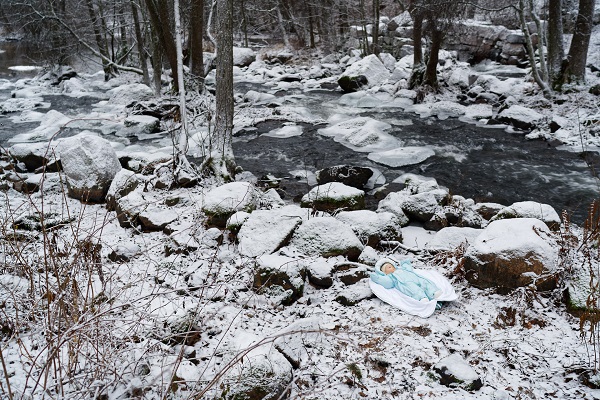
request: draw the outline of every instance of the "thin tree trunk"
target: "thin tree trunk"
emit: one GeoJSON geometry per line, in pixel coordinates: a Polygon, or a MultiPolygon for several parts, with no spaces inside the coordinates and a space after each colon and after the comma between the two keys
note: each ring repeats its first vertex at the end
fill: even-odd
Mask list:
{"type": "Polygon", "coordinates": [[[94,35],[99,51],[106,59],[102,59],[102,63],[104,72],[105,81],[109,80],[111,76],[111,69],[110,65],[107,60],[109,57],[108,51],[105,40],[103,39],[100,28],[98,22],[98,17],[93,4],[92,0],[86,0],[86,4],[94,33],[94,35]]]}
{"type": "Polygon", "coordinates": [[[141,69],[143,74],[143,83],[150,87],[150,79],[149,75],[146,50],[144,46],[144,41],[141,28],[138,10],[138,5],[135,0],[131,0],[130,2],[134,24],[134,28],[136,37],[137,45],[139,56],[139,61],[141,65],[141,69]]]}
{"type": "Polygon", "coordinates": [[[415,11],[411,14],[413,19],[413,44],[414,48],[413,61],[413,66],[416,67],[423,63],[422,37],[423,21],[423,16],[419,11],[415,11]]]}
{"type": "Polygon", "coordinates": [[[245,10],[245,0],[240,0],[240,7],[242,19],[242,27],[241,27],[244,39],[244,47],[249,47],[248,34],[248,25],[247,16],[245,10]]]}
{"type": "Polygon", "coordinates": [[[371,52],[376,55],[379,55],[380,50],[379,49],[379,27],[380,11],[380,7],[379,0],[373,0],[373,8],[374,18],[372,32],[372,38],[373,42],[372,43],[371,52]]]}
{"type": "Polygon", "coordinates": [[[539,73],[535,57],[534,49],[529,31],[525,17],[525,7],[524,0],[519,0],[519,5],[518,12],[522,31],[525,37],[527,53],[531,66],[532,75],[534,79],[538,85],[541,89],[545,97],[551,97],[551,92],[547,82],[543,80],[539,73]]]}
{"type": "Polygon", "coordinates": [[[204,78],[204,68],[203,45],[203,36],[204,26],[203,22],[204,16],[204,0],[192,0],[190,38],[191,64],[191,73],[200,86],[199,90],[203,84],[204,78]]]}
{"type": "Polygon", "coordinates": [[[291,46],[288,33],[285,27],[285,22],[282,15],[281,10],[280,4],[279,1],[276,7],[276,10],[278,22],[282,35],[283,40],[284,42],[284,46],[287,48],[291,48],[291,46]]]}
{"type": "Polygon", "coordinates": [[[549,75],[547,65],[546,63],[545,48],[547,42],[545,34],[545,30],[543,29],[541,21],[535,9],[534,0],[528,0],[530,14],[535,23],[538,34],[539,43],[538,44],[538,50],[540,67],[539,68],[541,75],[541,79],[546,82],[550,82],[549,79],[549,75]]]}

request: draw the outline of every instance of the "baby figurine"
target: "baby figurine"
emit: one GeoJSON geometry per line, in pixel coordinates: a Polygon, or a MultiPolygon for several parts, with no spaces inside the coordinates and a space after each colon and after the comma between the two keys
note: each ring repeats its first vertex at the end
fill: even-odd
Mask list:
{"type": "Polygon", "coordinates": [[[395,288],[405,295],[417,300],[428,301],[439,298],[442,292],[433,282],[415,273],[409,260],[402,261],[399,265],[395,260],[384,258],[375,265],[375,272],[370,275],[371,280],[387,289],[395,288]]]}

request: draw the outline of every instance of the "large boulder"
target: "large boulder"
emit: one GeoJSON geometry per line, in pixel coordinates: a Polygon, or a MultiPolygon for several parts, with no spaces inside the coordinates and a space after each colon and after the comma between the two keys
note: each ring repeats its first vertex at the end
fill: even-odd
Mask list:
{"type": "Polygon", "coordinates": [[[358,210],[356,211],[345,211],[337,214],[336,218],[351,227],[352,229],[362,242],[373,247],[379,244],[380,240],[402,241],[401,224],[400,219],[394,214],[390,212],[377,212],[366,210],[358,210]]]}
{"type": "Polygon", "coordinates": [[[253,288],[257,292],[268,296],[277,303],[284,305],[289,305],[293,303],[302,296],[304,288],[304,272],[302,267],[297,260],[285,256],[275,255],[264,255],[256,259],[256,266],[254,276],[253,288]]]}
{"type": "Polygon", "coordinates": [[[362,87],[369,87],[383,84],[392,75],[386,67],[376,55],[370,55],[354,63],[346,69],[346,71],[340,76],[338,83],[342,89],[347,92],[352,92],[357,90],[362,87]],[[357,82],[360,83],[359,87],[355,86],[357,82]]]}
{"type": "Polygon", "coordinates": [[[256,54],[253,49],[248,48],[234,47],[233,50],[233,65],[241,67],[246,67],[256,60],[256,54]]]}
{"type": "Polygon", "coordinates": [[[251,184],[247,182],[233,182],[215,188],[206,194],[202,208],[203,212],[207,215],[209,224],[215,225],[224,228],[229,217],[238,211],[242,211],[249,212],[256,208],[258,197],[258,193],[255,187],[251,184]]]}
{"type": "Polygon", "coordinates": [[[364,208],[364,198],[365,194],[362,190],[351,187],[338,182],[331,182],[326,184],[320,185],[313,188],[307,194],[302,197],[301,203],[302,207],[307,207],[322,211],[334,211],[339,209],[352,210],[356,210],[364,208]]]}
{"type": "Polygon", "coordinates": [[[543,222],[537,219],[529,218],[511,219],[492,221],[475,240],[468,249],[464,256],[464,268],[467,280],[476,287],[485,288],[497,287],[502,293],[513,289],[534,284],[541,290],[550,290],[556,287],[556,280],[554,275],[558,262],[559,247],[553,234],[543,222]]]}
{"type": "Polygon", "coordinates": [[[107,140],[93,135],[78,135],[63,140],[60,144],[58,150],[63,168],[67,181],[68,192],[71,197],[84,201],[95,202],[103,202],[114,177],[122,168],[116,153],[107,140]]]}
{"type": "Polygon", "coordinates": [[[363,249],[363,245],[354,233],[351,228],[342,222],[332,217],[315,217],[303,223],[294,233],[290,245],[308,255],[320,255],[326,257],[344,255],[353,260],[357,259],[363,249]]]}
{"type": "Polygon", "coordinates": [[[239,246],[239,250],[241,254],[249,257],[256,257],[265,254],[270,254],[287,244],[297,226],[302,222],[302,218],[294,213],[287,213],[286,209],[264,210],[257,210],[251,213],[247,219],[243,224],[238,234],[239,246]]]}
{"type": "Polygon", "coordinates": [[[491,220],[497,220],[513,218],[536,218],[542,221],[552,230],[557,231],[560,227],[561,221],[559,215],[551,205],[530,201],[525,201],[523,202],[518,202],[504,208],[494,215],[494,216],[491,220]]]}
{"type": "Polygon", "coordinates": [[[122,168],[115,176],[112,181],[106,196],[107,209],[113,212],[116,208],[116,201],[126,196],[143,185],[144,179],[143,175],[137,175],[132,171],[122,168]]]}
{"type": "Polygon", "coordinates": [[[154,96],[154,93],[152,89],[146,85],[137,83],[139,84],[134,84],[122,85],[108,91],[110,97],[109,102],[110,104],[119,105],[129,105],[137,101],[151,100],[154,96]]]}

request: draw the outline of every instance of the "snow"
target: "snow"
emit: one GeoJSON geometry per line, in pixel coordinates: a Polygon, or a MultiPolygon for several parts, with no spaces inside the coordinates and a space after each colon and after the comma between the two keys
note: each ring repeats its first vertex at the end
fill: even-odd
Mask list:
{"type": "Polygon", "coordinates": [[[291,241],[290,246],[308,255],[342,254],[349,249],[362,249],[363,247],[360,241],[349,226],[338,220],[332,217],[316,217],[304,222],[294,233],[291,241]]]}
{"type": "Polygon", "coordinates": [[[300,136],[303,132],[303,127],[299,125],[293,124],[289,124],[277,129],[272,130],[262,135],[264,136],[268,136],[276,138],[281,138],[283,139],[295,136],[300,136]]]}
{"type": "Polygon", "coordinates": [[[247,211],[255,207],[256,196],[257,196],[256,190],[250,183],[244,182],[232,182],[215,188],[206,193],[203,204],[203,209],[207,212],[213,214],[220,214],[233,213],[237,211],[247,211]]]}
{"type": "Polygon", "coordinates": [[[337,202],[347,201],[364,196],[364,191],[343,184],[338,182],[330,182],[313,188],[302,198],[302,202],[313,203],[311,202],[331,200],[337,202]]]}
{"type": "Polygon", "coordinates": [[[249,257],[254,257],[272,253],[284,244],[285,240],[289,238],[296,227],[302,222],[302,218],[295,215],[288,215],[286,208],[278,210],[257,210],[251,213],[244,222],[238,234],[239,246],[239,250],[241,254],[249,257]]]}
{"type": "Polygon", "coordinates": [[[429,240],[426,247],[428,251],[432,252],[451,251],[455,250],[458,247],[463,244],[467,244],[468,245],[474,242],[476,238],[480,235],[482,231],[481,229],[477,229],[465,227],[464,228],[458,227],[446,227],[436,233],[431,240],[429,240]]]}
{"type": "Polygon", "coordinates": [[[41,69],[41,67],[35,66],[9,66],[8,69],[11,70],[21,72],[28,72],[35,71],[41,69]]]}
{"type": "Polygon", "coordinates": [[[435,153],[432,149],[424,147],[418,147],[412,146],[410,147],[400,147],[390,150],[379,152],[373,152],[368,155],[369,159],[382,164],[392,167],[401,167],[411,165],[418,164],[435,155],[435,153]]]}
{"type": "MultiPolygon", "coordinates": [[[[434,269],[450,278],[461,299],[443,308],[423,322],[374,300],[365,280],[349,287],[338,281],[334,266],[348,261],[343,256],[322,258],[320,245],[334,245],[341,235],[355,245],[363,245],[345,223],[327,221],[310,233],[306,226],[317,225],[322,217],[313,217],[308,209],[302,211],[304,233],[290,245],[274,252],[280,266],[289,261],[313,274],[331,278],[330,288],[318,288],[305,283],[304,296],[287,308],[252,290],[254,259],[240,253],[239,243],[226,233],[221,246],[216,239],[222,231],[205,227],[202,207],[207,201],[245,198],[246,189],[232,194],[212,194],[210,182],[188,189],[157,190],[152,187],[153,175],[144,177],[148,192],[137,192],[129,199],[158,219],[166,197],[181,199],[168,213],[180,218],[165,230],[176,229],[176,233],[142,232],[120,227],[113,211],[107,211],[104,205],[84,204],[60,195],[58,174],[49,174],[45,177],[54,183],[53,191],[28,197],[9,188],[0,207],[4,216],[30,207],[80,216],[78,222],[56,230],[59,241],[76,249],[77,233],[101,242],[101,266],[89,263],[104,273],[103,284],[95,270],[77,275],[79,283],[88,282],[94,297],[93,308],[82,302],[80,323],[71,327],[80,340],[68,343],[83,346],[76,376],[63,383],[66,397],[95,397],[94,390],[106,392],[110,398],[132,397],[131,388],[140,388],[148,398],[189,395],[184,386],[191,388],[216,375],[237,352],[281,333],[281,339],[258,347],[240,363],[244,366],[273,362],[276,371],[291,371],[275,347],[285,348],[296,356],[301,365],[294,372],[298,382],[314,382],[318,390],[304,393],[292,383],[293,395],[308,399],[392,398],[391,390],[397,390],[400,398],[477,399],[521,397],[583,399],[597,398],[597,393],[582,384],[573,369],[589,365],[586,345],[580,340],[579,322],[565,311],[564,306],[541,297],[526,306],[516,294],[506,296],[474,288],[452,272],[459,266],[454,260],[440,263],[424,253],[365,247],[359,262],[367,263],[392,253],[401,258],[412,258],[415,266],[434,269]],[[476,393],[443,386],[430,377],[429,369],[452,354],[461,354],[481,374],[485,386],[476,393]],[[174,328],[191,316],[199,342],[182,346],[174,328]],[[120,246],[136,249],[133,261],[116,264],[107,259],[107,254],[120,246]],[[179,378],[201,381],[178,386],[183,392],[170,392],[168,388],[178,360],[177,354],[186,354],[175,372],[179,378]],[[99,355],[95,371],[105,378],[82,389],[73,386],[91,382],[89,354],[99,355]],[[188,247],[187,252],[165,255],[165,244],[176,238],[188,247]],[[503,326],[503,313],[509,309],[523,310],[523,319],[503,326]],[[363,379],[351,385],[353,377],[347,366],[353,363],[362,371],[363,379]],[[335,300],[342,295],[360,302],[347,307],[335,300]],[[318,329],[314,336],[288,333],[296,329],[318,329]],[[86,330],[85,321],[94,321],[95,330],[86,330]],[[102,301],[101,291],[110,301],[102,301]]],[[[50,303],[34,289],[46,289],[42,281],[31,291],[29,281],[17,275],[18,264],[7,263],[0,278],[0,302],[8,319],[16,319],[16,302],[22,330],[4,338],[3,351],[15,398],[33,391],[25,386],[28,371],[39,374],[30,357],[46,362],[45,339],[37,333],[50,331],[33,314],[50,310],[59,302],[50,303]],[[38,304],[25,302],[34,295],[38,304]]],[[[534,86],[518,78],[504,81],[489,78],[478,82],[485,91],[514,96],[514,101],[549,120],[559,120],[563,128],[554,133],[541,126],[536,137],[562,140],[567,147],[599,145],[600,140],[576,121],[597,115],[596,102],[589,106],[584,92],[574,113],[572,102],[536,109],[534,86]]],[[[29,109],[50,88],[39,88],[34,80],[0,84],[20,97],[3,105],[14,107],[13,121],[40,121],[40,127],[11,140],[17,142],[41,141],[45,144],[65,124],[78,116],[29,109]]],[[[325,130],[393,103],[404,109],[415,95],[403,83],[396,92],[378,88],[346,97],[336,105],[322,104],[340,115],[325,130]]],[[[371,114],[368,119],[324,132],[351,148],[369,153],[391,150],[403,145],[386,133],[390,128],[371,114]]],[[[273,117],[296,123],[272,133],[282,138],[298,130],[298,122],[316,122],[329,116],[298,107],[304,100],[277,109],[282,115],[247,104],[236,111],[236,127],[273,117]]],[[[520,243],[543,252],[555,261],[556,248],[546,247],[531,226],[544,237],[548,231],[540,221],[491,234],[503,221],[496,221],[485,230],[486,244],[498,248],[520,243]]],[[[402,228],[403,246],[413,249],[452,249],[468,230],[431,232],[416,224],[402,228]]],[[[124,89],[111,92],[114,100],[97,105],[90,117],[113,118],[122,126],[125,105],[140,99],[124,89]]],[[[247,81],[261,84],[289,73],[302,73],[298,67],[270,66],[257,62],[236,72],[247,81]]],[[[169,142],[151,150],[119,137],[118,153],[155,161],[170,155],[169,142]]],[[[84,88],[73,82],[56,89],[74,94],[109,89],[124,83],[124,76],[104,84],[102,72],[86,77],[84,88]]],[[[41,232],[28,233],[24,257],[43,266],[41,232]]],[[[491,105],[469,105],[462,118],[483,121],[494,116],[491,105]]],[[[425,99],[430,103],[454,101],[457,94],[450,89],[425,99]]],[[[313,171],[290,166],[290,174],[316,184],[313,171]]],[[[304,93],[336,78],[316,79],[298,87],[304,93]]],[[[411,109],[425,116],[439,113],[428,104],[411,109]]],[[[464,85],[464,70],[449,75],[453,84],[464,85]]],[[[32,395],[33,399],[57,395],[51,387],[32,395]]],[[[396,68],[411,68],[412,55],[396,63],[396,68]]],[[[446,103],[443,107],[460,116],[463,108],[446,103]]],[[[428,184],[413,184],[410,191],[425,192],[428,184]]],[[[338,63],[321,67],[333,71],[340,70],[338,63]]],[[[240,212],[235,218],[240,223],[250,216],[240,212]]],[[[62,257],[56,265],[76,265],[62,257]]],[[[37,181],[40,175],[24,174],[29,181],[37,181]]],[[[146,88],[139,88],[141,99],[150,94],[146,88]]],[[[115,140],[106,127],[102,136],[115,140]]],[[[4,261],[9,247],[1,248],[4,261]]],[[[223,394],[214,390],[210,398],[223,394]]],[[[591,60],[600,53],[592,50],[591,60]]],[[[267,89],[256,93],[273,94],[267,89]]]]}

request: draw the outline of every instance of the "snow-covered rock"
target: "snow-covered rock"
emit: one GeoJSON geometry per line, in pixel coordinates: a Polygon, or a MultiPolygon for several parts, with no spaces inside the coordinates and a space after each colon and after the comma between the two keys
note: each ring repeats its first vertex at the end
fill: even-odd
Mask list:
{"type": "Polygon", "coordinates": [[[338,80],[338,83],[343,90],[347,92],[352,92],[364,87],[370,87],[376,85],[380,85],[390,78],[391,73],[376,55],[370,55],[354,63],[344,71],[338,80]]]}
{"type": "Polygon", "coordinates": [[[55,146],[47,142],[36,142],[38,143],[16,144],[7,149],[10,155],[17,163],[23,163],[25,166],[28,172],[34,172],[45,165],[47,166],[46,170],[49,172],[57,172],[59,168],[57,163],[55,151],[55,146]],[[49,163],[50,159],[54,162],[49,163]]]}
{"type": "Polygon", "coordinates": [[[203,212],[209,217],[209,223],[218,226],[225,226],[227,219],[237,211],[244,211],[249,212],[256,208],[258,197],[258,193],[256,189],[252,184],[245,182],[231,182],[215,188],[206,194],[202,208],[203,212]]]}
{"type": "Polygon", "coordinates": [[[248,48],[234,47],[233,50],[233,66],[246,67],[256,60],[256,54],[253,49],[248,48]]]}
{"type": "Polygon", "coordinates": [[[464,256],[464,266],[467,280],[475,286],[482,288],[496,287],[500,290],[504,291],[528,285],[534,283],[541,290],[553,289],[556,285],[556,279],[543,276],[553,273],[557,267],[559,250],[554,235],[542,221],[532,218],[516,218],[494,221],[489,224],[470,246],[464,256]]]}
{"type": "Polygon", "coordinates": [[[333,211],[339,209],[352,210],[356,210],[364,208],[364,198],[365,194],[362,190],[351,187],[338,182],[332,182],[314,187],[308,193],[302,197],[301,203],[302,207],[308,207],[323,211],[333,211]]]}
{"type": "Polygon", "coordinates": [[[250,217],[250,213],[243,211],[238,211],[229,217],[226,223],[226,229],[230,230],[231,232],[236,233],[240,230],[245,221],[250,217]]]}
{"type": "Polygon", "coordinates": [[[509,124],[520,129],[528,130],[540,125],[544,120],[544,116],[536,111],[532,109],[519,105],[513,105],[508,108],[500,112],[497,117],[498,121],[509,124]]]}
{"type": "Polygon", "coordinates": [[[44,105],[42,98],[35,98],[10,98],[3,100],[0,104],[0,114],[14,113],[19,112],[26,110],[31,110],[39,107],[44,105]]]}
{"type": "Polygon", "coordinates": [[[243,224],[238,234],[238,238],[239,244],[238,248],[241,254],[250,257],[256,257],[265,254],[270,254],[283,247],[290,238],[293,232],[302,221],[301,217],[294,215],[288,215],[284,209],[277,209],[273,210],[257,210],[251,213],[247,219],[243,224]]]}
{"type": "Polygon", "coordinates": [[[128,105],[135,101],[140,101],[149,100],[154,97],[154,93],[151,88],[146,85],[137,83],[139,84],[133,84],[121,85],[108,91],[109,97],[110,95],[109,103],[117,105],[128,105]]]}
{"type": "Polygon", "coordinates": [[[138,215],[138,220],[143,231],[149,232],[154,231],[161,231],[168,225],[176,221],[179,217],[178,213],[172,210],[154,205],[153,206],[145,207],[138,215]]]}
{"type": "Polygon", "coordinates": [[[116,205],[116,201],[134,191],[143,181],[143,177],[134,173],[135,172],[125,169],[121,169],[114,177],[109,187],[109,189],[106,195],[107,208],[111,211],[115,209],[116,205]]]}
{"type": "Polygon", "coordinates": [[[117,136],[136,136],[142,134],[149,134],[154,132],[158,130],[160,126],[160,120],[156,117],[145,115],[129,115],[124,121],[124,125],[126,129],[123,131],[117,132],[117,136]]]}
{"type": "Polygon", "coordinates": [[[344,211],[337,214],[335,218],[350,226],[360,240],[370,246],[376,246],[382,240],[402,241],[401,223],[398,217],[394,214],[390,212],[377,212],[366,210],[358,210],[356,211],[344,211]]]}
{"type": "Polygon", "coordinates": [[[303,318],[294,322],[288,326],[281,332],[282,336],[276,339],[274,343],[276,349],[283,354],[286,359],[291,363],[294,368],[299,368],[309,361],[313,355],[318,354],[327,346],[328,337],[321,332],[325,329],[334,329],[334,324],[328,323],[321,318],[317,317],[303,318]],[[284,334],[289,331],[289,334],[284,334]]]}
{"type": "Polygon", "coordinates": [[[492,221],[497,220],[513,218],[535,218],[544,222],[552,230],[559,230],[561,222],[559,215],[551,205],[530,201],[524,201],[515,203],[502,209],[491,218],[492,221]]]}
{"type": "Polygon", "coordinates": [[[344,255],[351,259],[355,260],[360,254],[363,248],[362,244],[350,227],[338,220],[332,217],[316,217],[308,220],[298,227],[294,233],[289,247],[294,247],[300,251],[308,255],[320,255],[326,257],[340,255],[344,255]]]}
{"type": "Polygon", "coordinates": [[[385,198],[380,201],[378,205],[377,212],[389,212],[395,214],[399,222],[400,226],[405,226],[409,224],[409,219],[404,212],[402,208],[405,199],[409,194],[405,192],[390,192],[385,198]]]}
{"type": "Polygon", "coordinates": [[[373,174],[373,170],[371,168],[356,166],[341,165],[330,167],[317,171],[316,176],[317,181],[320,185],[331,182],[339,182],[359,189],[363,189],[373,174]]]}
{"type": "Polygon", "coordinates": [[[431,105],[430,111],[432,115],[436,115],[439,119],[443,120],[449,117],[453,118],[457,118],[465,114],[466,110],[466,107],[460,104],[450,101],[438,101],[431,105]]]}
{"type": "Polygon", "coordinates": [[[142,253],[140,246],[132,242],[125,242],[121,243],[114,247],[108,255],[109,260],[116,262],[127,262],[142,253]]]}
{"type": "Polygon", "coordinates": [[[317,260],[309,264],[306,269],[308,278],[310,283],[319,288],[328,288],[333,285],[334,263],[334,259],[318,258],[317,260]]]}
{"type": "Polygon", "coordinates": [[[479,214],[485,219],[489,221],[491,219],[499,212],[507,206],[497,203],[484,202],[486,203],[478,203],[473,206],[473,210],[479,214]]]}
{"type": "Polygon", "coordinates": [[[303,270],[298,260],[289,257],[278,255],[263,255],[257,258],[253,286],[254,290],[261,294],[264,294],[283,305],[290,305],[303,296],[304,284],[303,270]]]}
{"type": "Polygon", "coordinates": [[[435,154],[435,153],[432,149],[425,147],[420,147],[412,146],[410,147],[400,147],[385,151],[369,153],[368,157],[369,159],[378,163],[386,165],[395,168],[401,167],[409,165],[419,164],[435,154]]]}
{"type": "Polygon", "coordinates": [[[121,227],[126,228],[137,227],[139,223],[138,218],[139,214],[145,210],[148,206],[149,202],[140,191],[133,191],[122,197],[117,198],[114,203],[115,204],[114,208],[116,212],[118,221],[121,227]]]}
{"type": "Polygon", "coordinates": [[[265,104],[270,102],[276,99],[276,96],[272,94],[259,92],[253,90],[247,91],[244,96],[244,101],[259,104],[265,104]]]}
{"type": "Polygon", "coordinates": [[[365,279],[354,285],[348,286],[341,290],[337,296],[336,301],[343,305],[348,307],[356,305],[360,302],[374,297],[374,294],[369,286],[368,281],[369,280],[365,279]]]}
{"type": "Polygon", "coordinates": [[[84,201],[97,202],[103,202],[114,177],[122,168],[115,151],[107,140],[96,136],[83,134],[64,139],[57,148],[67,180],[68,191],[70,196],[84,201]]]}
{"type": "Polygon", "coordinates": [[[473,243],[476,238],[481,234],[482,230],[473,228],[464,227],[447,227],[438,231],[428,243],[425,248],[430,252],[434,253],[441,252],[452,251],[459,247],[460,245],[473,243]]]}
{"type": "Polygon", "coordinates": [[[454,353],[444,358],[434,365],[433,370],[437,375],[441,384],[450,387],[459,387],[468,391],[479,390],[483,385],[481,379],[472,366],[457,353],[454,353]]]}

